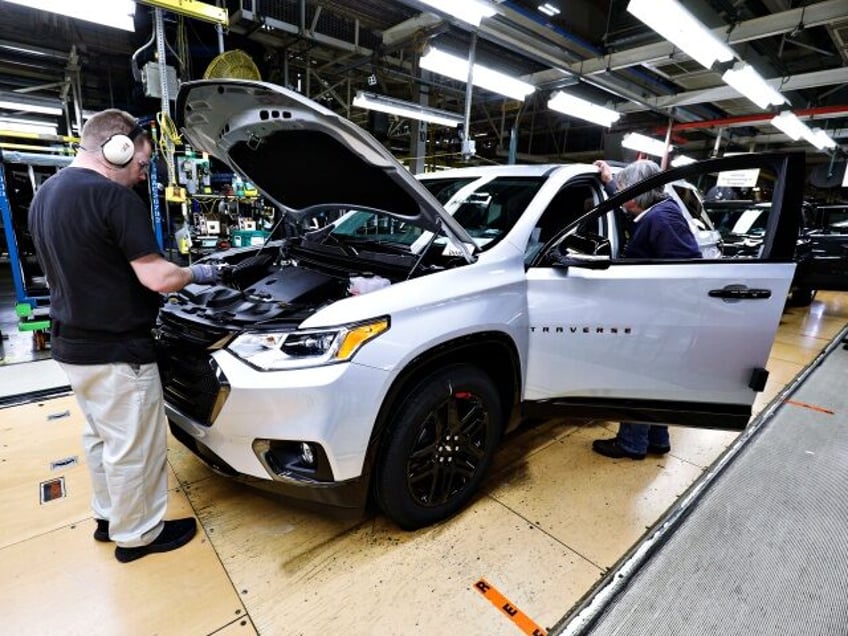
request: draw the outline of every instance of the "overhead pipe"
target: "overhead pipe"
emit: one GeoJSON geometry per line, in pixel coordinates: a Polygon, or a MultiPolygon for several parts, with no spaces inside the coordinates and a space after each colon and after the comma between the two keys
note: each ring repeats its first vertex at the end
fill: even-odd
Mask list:
{"type": "MultiPolygon", "coordinates": [[[[776,113],[758,113],[760,114],[738,116],[700,121],[673,123],[673,132],[711,128],[737,127],[758,124],[770,121],[776,113]]],[[[848,105],[838,105],[799,109],[785,108],[791,110],[799,118],[821,117],[825,119],[848,116],[848,105]]],[[[656,128],[656,133],[662,133],[664,129],[656,128]]]]}
{"type": "Polygon", "coordinates": [[[672,134],[672,129],[674,124],[674,120],[672,116],[669,116],[665,135],[664,146],[664,152],[661,161],[661,169],[665,171],[668,167],[669,161],[669,148],[671,144],[672,134]]]}
{"type": "Polygon", "coordinates": [[[471,110],[473,93],[473,77],[476,53],[477,35],[476,30],[472,35],[468,58],[468,69],[466,87],[465,104],[464,127],[462,139],[462,154],[463,160],[468,161],[473,157],[476,151],[473,140],[471,136],[470,125],[471,110]]]}

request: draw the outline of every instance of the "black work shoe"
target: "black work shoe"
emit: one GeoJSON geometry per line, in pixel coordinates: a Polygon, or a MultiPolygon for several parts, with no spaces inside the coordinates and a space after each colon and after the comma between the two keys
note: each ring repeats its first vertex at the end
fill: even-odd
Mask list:
{"type": "Polygon", "coordinates": [[[647,448],[647,453],[650,454],[663,455],[669,453],[671,449],[669,445],[659,445],[649,444],[647,448]]]}
{"type": "Polygon", "coordinates": [[[592,446],[593,451],[607,457],[614,458],[629,458],[635,460],[641,460],[645,459],[646,455],[629,452],[620,446],[616,438],[611,439],[602,439],[593,441],[592,446]]]}
{"type": "Polygon", "coordinates": [[[118,561],[125,563],[138,559],[152,553],[172,551],[188,543],[196,533],[196,522],[193,517],[164,522],[164,528],[156,539],[148,545],[135,547],[123,547],[117,546],[115,550],[115,556],[118,561]]]}
{"type": "Polygon", "coordinates": [[[109,531],[109,521],[101,519],[95,519],[97,527],[93,534],[94,540],[102,542],[110,542],[109,531]]]}

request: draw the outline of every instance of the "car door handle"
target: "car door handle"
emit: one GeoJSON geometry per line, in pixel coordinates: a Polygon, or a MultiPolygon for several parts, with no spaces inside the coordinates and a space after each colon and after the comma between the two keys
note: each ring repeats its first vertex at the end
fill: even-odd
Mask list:
{"type": "Polygon", "coordinates": [[[748,299],[767,299],[771,297],[771,290],[767,289],[748,288],[743,285],[730,285],[723,288],[710,290],[708,293],[710,297],[723,299],[728,301],[748,299]]]}

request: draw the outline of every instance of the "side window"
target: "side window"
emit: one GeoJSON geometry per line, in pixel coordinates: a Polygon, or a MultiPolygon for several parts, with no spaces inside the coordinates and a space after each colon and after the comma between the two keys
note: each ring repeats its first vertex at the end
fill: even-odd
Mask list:
{"type": "MultiPolygon", "coordinates": [[[[681,217],[672,213],[671,205],[678,196],[657,199],[659,192],[653,192],[639,202],[640,195],[663,188],[669,194],[669,185],[694,176],[708,188],[745,181],[756,194],[756,201],[748,201],[746,207],[732,218],[720,215],[713,202],[704,203],[715,228],[695,236],[701,255],[705,253],[703,240],[708,239],[726,247],[725,257],[773,260],[789,260],[796,253],[802,203],[800,193],[785,184],[803,178],[803,156],[791,155],[748,155],[708,161],[658,174],[609,197],[591,215],[591,228],[588,217],[569,227],[569,231],[549,244],[549,249],[536,255],[528,264],[561,264],[564,257],[575,254],[601,256],[609,254],[615,262],[624,266],[641,264],[646,262],[673,263],[701,260],[692,258],[692,244],[684,245],[680,238],[681,217]],[[633,210],[626,213],[627,222],[616,206],[624,206],[628,200],[634,201],[633,210]],[[626,238],[628,226],[633,230],[629,241],[619,241],[623,234],[626,238]],[[630,251],[635,233],[640,235],[638,246],[630,251]],[[652,212],[651,200],[662,207],[652,212]],[[645,210],[640,210],[639,204],[649,204],[645,210]]],[[[730,258],[707,257],[719,263],[730,263],[730,258]]],[[[586,261],[599,270],[597,258],[586,261]]]]}
{"type": "Polygon", "coordinates": [[[579,185],[567,185],[554,196],[541,216],[533,233],[533,238],[537,242],[543,244],[556,235],[559,231],[594,207],[600,200],[591,187],[585,184],[579,185]]]}
{"type": "Polygon", "coordinates": [[[694,189],[676,184],[672,184],[671,186],[695,223],[697,228],[701,230],[714,230],[712,222],[709,216],[706,212],[700,198],[694,189]]]}
{"type": "MultiPolygon", "coordinates": [[[[601,193],[588,182],[576,184],[572,183],[565,186],[553,197],[540,217],[528,243],[525,255],[525,262],[529,264],[547,242],[602,201],[601,193]]],[[[610,241],[608,224],[605,217],[594,216],[579,225],[571,234],[580,237],[579,242],[586,238],[585,245],[591,245],[590,253],[611,255],[610,241]]],[[[612,240],[616,245],[618,240],[612,240]]]]}

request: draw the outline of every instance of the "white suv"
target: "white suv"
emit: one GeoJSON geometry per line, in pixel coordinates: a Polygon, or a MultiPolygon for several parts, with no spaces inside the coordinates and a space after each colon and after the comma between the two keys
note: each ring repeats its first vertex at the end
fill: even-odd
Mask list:
{"type": "Polygon", "coordinates": [[[191,145],[224,161],[279,208],[281,225],[268,245],[222,252],[206,259],[229,267],[226,285],[190,286],[165,300],[157,330],[168,414],[174,435],[217,471],[301,499],[359,511],[372,500],[401,527],[414,528],[440,521],[462,509],[474,497],[503,433],[527,415],[585,416],[740,429],[746,425],[755,394],[766,382],[765,366],[792,275],[798,201],[792,195],[803,178],[803,155],[741,155],[665,172],[607,200],[592,165],[474,167],[415,179],[368,132],[295,92],[270,84],[231,79],[184,83],[177,100],[178,123],[191,145]],[[762,259],[659,261],[618,259],[627,234],[618,206],[636,193],[702,171],[760,165],[788,187],[776,190],[768,245],[762,259]],[[330,221],[316,229],[314,217],[330,221]]]}

